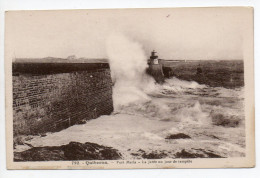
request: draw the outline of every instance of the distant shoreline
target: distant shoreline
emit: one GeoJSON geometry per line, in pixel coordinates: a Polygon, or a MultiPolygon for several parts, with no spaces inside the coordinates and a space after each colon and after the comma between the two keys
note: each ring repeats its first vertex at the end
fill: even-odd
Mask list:
{"type": "Polygon", "coordinates": [[[103,58],[80,58],[74,59],[60,58],[49,57],[45,58],[18,58],[14,59],[13,63],[108,63],[108,60],[103,58]]]}
{"type": "MultiPolygon", "coordinates": [[[[51,57],[47,57],[45,58],[17,58],[12,62],[15,63],[109,63],[108,59],[104,58],[78,58],[74,59],[60,58],[51,57]]],[[[164,63],[171,62],[184,62],[182,61],[188,62],[207,61],[243,61],[243,59],[206,59],[208,60],[200,59],[189,60],[181,59],[158,59],[164,63]]]]}

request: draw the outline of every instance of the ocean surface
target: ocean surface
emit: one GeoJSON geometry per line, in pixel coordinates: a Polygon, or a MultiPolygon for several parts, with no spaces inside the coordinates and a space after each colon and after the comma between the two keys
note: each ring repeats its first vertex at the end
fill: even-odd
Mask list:
{"type": "MultiPolygon", "coordinates": [[[[72,126],[59,132],[53,133],[47,133],[45,137],[35,136],[26,142],[35,147],[50,146],[59,146],[74,141],[83,143],[90,142],[112,147],[118,150],[122,155],[124,159],[163,158],[176,158],[184,156],[193,158],[200,157],[241,157],[245,156],[245,133],[244,110],[244,87],[239,87],[230,89],[222,87],[213,87],[198,83],[194,81],[186,81],[173,77],[165,81],[162,85],[156,84],[152,91],[147,92],[147,100],[140,102],[133,102],[118,109],[110,115],[105,115],[93,120],[89,120],[86,124],[72,126]]],[[[15,150],[17,152],[29,149],[27,145],[18,145],[15,150]]]]}

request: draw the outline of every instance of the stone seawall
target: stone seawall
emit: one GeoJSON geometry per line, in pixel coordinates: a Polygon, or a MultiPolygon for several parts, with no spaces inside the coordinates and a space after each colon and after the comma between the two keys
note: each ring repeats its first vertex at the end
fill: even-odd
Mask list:
{"type": "Polygon", "coordinates": [[[22,73],[13,77],[13,125],[14,135],[29,134],[39,134],[51,131],[57,131],[89,119],[94,119],[100,116],[109,114],[113,111],[112,92],[112,82],[109,68],[100,68],[89,71],[71,71],[67,73],[44,74],[36,75],[22,73]]]}
{"type": "Polygon", "coordinates": [[[147,68],[147,73],[153,77],[157,83],[163,83],[164,81],[164,76],[162,66],[161,64],[150,64],[148,70],[147,68]]]}

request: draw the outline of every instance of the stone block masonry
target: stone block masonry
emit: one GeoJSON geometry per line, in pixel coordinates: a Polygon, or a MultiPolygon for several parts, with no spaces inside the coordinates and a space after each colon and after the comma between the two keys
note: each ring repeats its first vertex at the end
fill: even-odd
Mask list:
{"type": "Polygon", "coordinates": [[[14,135],[20,135],[39,134],[54,131],[58,131],[85,120],[94,119],[102,115],[108,115],[113,111],[112,90],[112,82],[109,68],[98,68],[94,70],[69,71],[66,73],[39,74],[23,73],[17,74],[13,76],[13,127],[14,135]]]}

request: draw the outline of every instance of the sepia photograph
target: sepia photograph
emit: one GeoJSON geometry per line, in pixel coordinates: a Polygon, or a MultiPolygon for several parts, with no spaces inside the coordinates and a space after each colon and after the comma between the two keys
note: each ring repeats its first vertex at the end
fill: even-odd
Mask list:
{"type": "Polygon", "coordinates": [[[22,11],[5,11],[6,122],[7,169],[110,169],[143,168],[209,168],[232,167],[254,167],[255,162],[254,137],[254,83],[253,28],[253,7],[210,7],[206,8],[175,8],[129,9],[22,11]]]}

